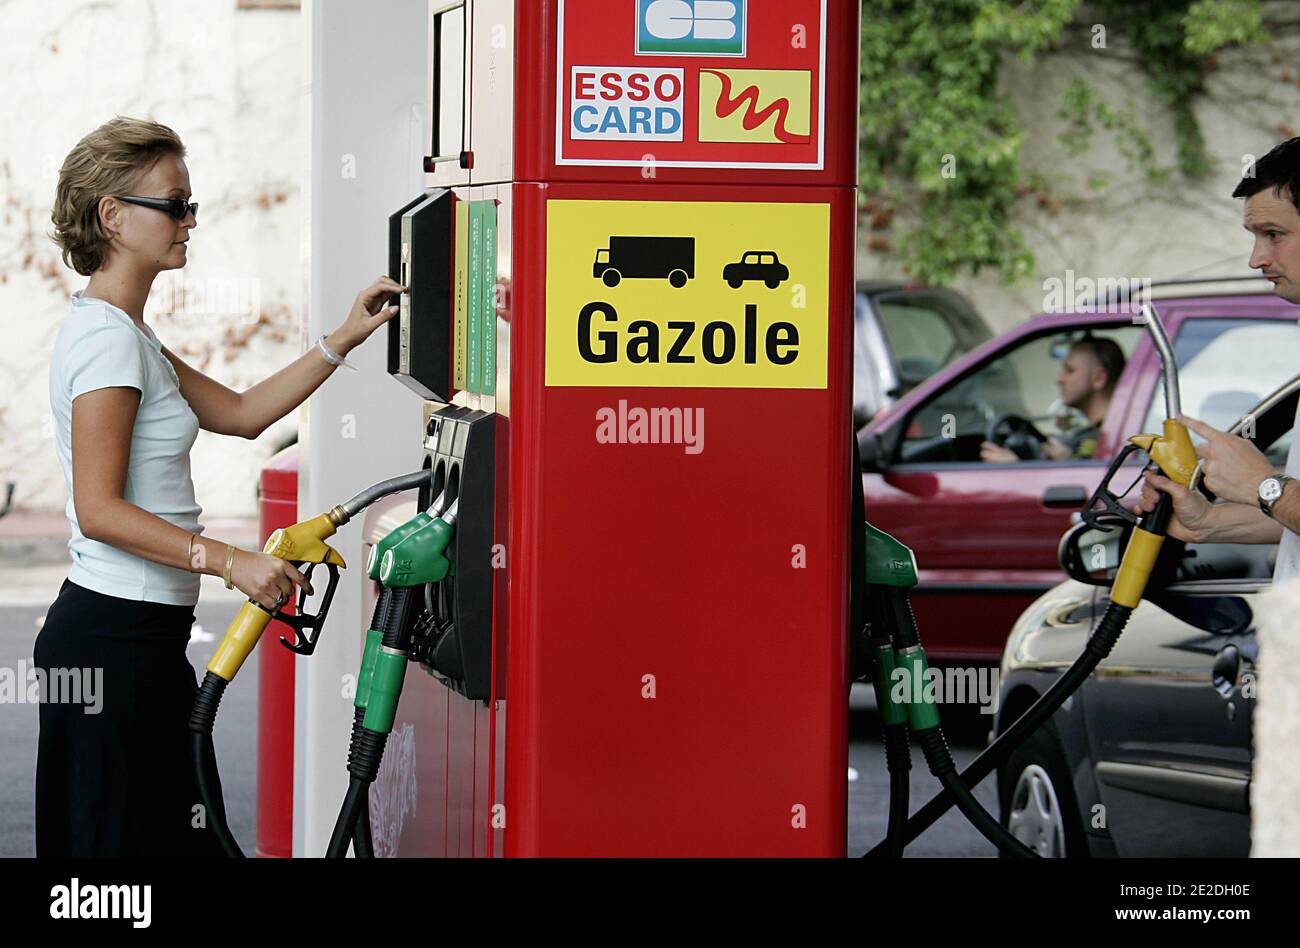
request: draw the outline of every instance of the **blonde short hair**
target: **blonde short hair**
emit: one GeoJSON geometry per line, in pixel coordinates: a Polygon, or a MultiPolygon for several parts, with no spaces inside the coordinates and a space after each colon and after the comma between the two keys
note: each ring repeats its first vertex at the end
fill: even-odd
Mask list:
{"type": "Polygon", "coordinates": [[[72,266],[80,275],[92,275],[107,259],[109,238],[100,225],[98,210],[100,198],[130,193],[161,156],[172,155],[183,158],[186,150],[179,137],[171,128],[149,120],[118,116],[97,128],[81,139],[66,157],[61,167],[51,216],[55,227],[50,237],[60,248],[64,264],[72,266]]]}

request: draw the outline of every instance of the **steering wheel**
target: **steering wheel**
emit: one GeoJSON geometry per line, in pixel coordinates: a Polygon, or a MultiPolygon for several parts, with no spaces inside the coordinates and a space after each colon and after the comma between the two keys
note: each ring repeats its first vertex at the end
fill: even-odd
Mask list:
{"type": "Polygon", "coordinates": [[[1010,449],[1022,460],[1044,460],[1043,446],[1047,439],[1028,418],[1012,413],[1004,413],[993,420],[986,430],[986,440],[1000,446],[1010,449]]]}

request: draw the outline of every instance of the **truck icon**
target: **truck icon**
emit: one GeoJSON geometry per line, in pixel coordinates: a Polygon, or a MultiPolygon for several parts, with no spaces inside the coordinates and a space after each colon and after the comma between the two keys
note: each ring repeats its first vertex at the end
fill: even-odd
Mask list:
{"type": "Polygon", "coordinates": [[[733,288],[739,289],[745,281],[763,281],[769,289],[774,289],[790,277],[788,268],[780,262],[776,253],[771,251],[750,251],[744,253],[740,261],[727,264],[723,271],[723,279],[733,288]]]}
{"type": "Polygon", "coordinates": [[[622,279],[666,279],[673,288],[682,288],[695,274],[695,237],[623,236],[610,236],[608,248],[597,249],[592,276],[602,279],[608,287],[618,286],[622,279]]]}

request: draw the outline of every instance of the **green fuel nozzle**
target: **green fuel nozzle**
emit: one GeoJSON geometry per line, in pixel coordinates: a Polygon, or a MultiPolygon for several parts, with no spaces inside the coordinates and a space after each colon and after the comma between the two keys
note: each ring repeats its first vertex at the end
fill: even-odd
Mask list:
{"type": "Polygon", "coordinates": [[[395,528],[371,547],[367,560],[366,568],[368,577],[373,580],[380,580],[380,567],[385,553],[410,535],[432,523],[443,511],[446,496],[445,491],[438,495],[428,509],[419,512],[409,520],[395,528]]]}
{"type": "Polygon", "coordinates": [[[447,576],[451,565],[445,553],[453,538],[458,509],[458,499],[439,517],[411,532],[385,551],[380,559],[379,580],[388,588],[405,588],[440,582],[447,576]]]}
{"type": "Polygon", "coordinates": [[[894,537],[866,522],[866,583],[871,586],[881,586],[899,588],[910,588],[918,584],[918,571],[913,551],[894,537]]]}

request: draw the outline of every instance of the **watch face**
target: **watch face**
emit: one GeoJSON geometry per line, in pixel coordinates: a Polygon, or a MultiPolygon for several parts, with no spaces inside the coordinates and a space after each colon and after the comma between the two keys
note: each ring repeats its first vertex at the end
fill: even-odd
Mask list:
{"type": "Polygon", "coordinates": [[[1282,490],[1282,486],[1276,478],[1268,478],[1263,481],[1259,488],[1259,495],[1262,500],[1270,503],[1277,500],[1281,496],[1282,490]]]}

